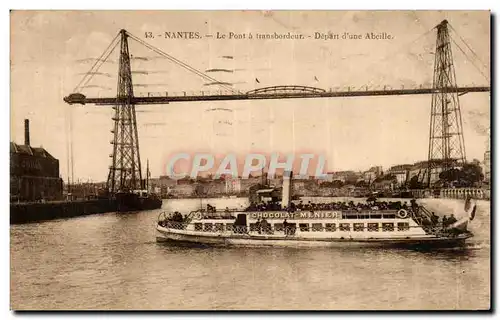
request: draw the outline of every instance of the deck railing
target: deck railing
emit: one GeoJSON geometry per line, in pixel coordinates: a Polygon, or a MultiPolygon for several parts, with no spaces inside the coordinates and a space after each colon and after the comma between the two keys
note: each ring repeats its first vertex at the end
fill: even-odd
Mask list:
{"type": "MultiPolygon", "coordinates": [[[[371,223],[363,224],[363,226],[356,226],[349,224],[349,226],[342,226],[342,222],[336,225],[328,223],[320,226],[317,224],[312,226],[301,224],[293,224],[287,227],[268,224],[264,226],[258,226],[254,224],[250,224],[250,226],[236,226],[232,224],[214,223],[191,223],[168,221],[159,221],[158,225],[164,228],[170,229],[212,233],[219,234],[238,234],[261,235],[271,235],[276,234],[295,235],[297,230],[310,233],[319,232],[337,232],[337,231],[354,233],[359,232],[401,232],[410,230],[412,228],[421,228],[421,226],[410,226],[409,223],[379,223],[375,228],[371,223]],[[188,229],[188,225],[193,227],[188,229]]],[[[443,230],[442,224],[430,228],[426,228],[425,232],[432,233],[436,233],[443,230]]]]}

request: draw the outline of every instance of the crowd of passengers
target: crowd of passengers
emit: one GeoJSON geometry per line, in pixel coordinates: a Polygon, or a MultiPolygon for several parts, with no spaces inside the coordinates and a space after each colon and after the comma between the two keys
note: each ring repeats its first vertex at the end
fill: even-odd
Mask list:
{"type": "Polygon", "coordinates": [[[432,229],[436,227],[441,227],[446,228],[457,222],[457,220],[454,215],[455,214],[451,214],[449,218],[447,215],[444,215],[441,220],[439,218],[433,211],[430,216],[429,216],[422,214],[416,214],[414,218],[425,230],[432,229]]]}
{"type": "Polygon", "coordinates": [[[347,202],[343,201],[324,203],[314,203],[310,201],[306,203],[302,201],[298,203],[291,203],[289,208],[281,208],[281,204],[279,202],[257,203],[253,203],[244,210],[247,211],[286,211],[290,212],[301,211],[314,211],[325,210],[348,211],[380,210],[398,210],[402,209],[409,210],[410,208],[406,202],[402,203],[401,201],[376,201],[361,203],[362,202],[356,203],[352,201],[347,202]]]}
{"type": "MultiPolygon", "coordinates": [[[[407,202],[395,201],[373,201],[362,203],[354,203],[353,201],[345,202],[340,201],[327,203],[312,203],[310,200],[307,204],[301,201],[298,204],[292,203],[289,208],[281,208],[281,204],[277,202],[262,203],[258,204],[253,203],[244,210],[248,212],[254,211],[286,211],[290,212],[303,211],[336,210],[341,211],[347,211],[384,210],[399,210],[403,209],[408,211],[416,221],[426,229],[431,229],[437,226],[447,227],[458,221],[452,213],[450,217],[444,215],[440,221],[439,217],[433,212],[431,214],[427,214],[420,212],[419,207],[414,199],[412,199],[409,206],[407,202]]],[[[214,218],[235,218],[232,211],[227,207],[222,214],[209,215],[217,212],[217,207],[207,204],[207,214],[203,217],[207,219],[214,218]]],[[[167,220],[174,222],[184,222],[185,218],[182,214],[177,211],[167,220]]],[[[267,221],[257,221],[259,225],[263,222],[263,226],[267,224],[267,221]]]]}
{"type": "MultiPolygon", "coordinates": [[[[410,208],[406,202],[402,203],[401,201],[376,201],[361,203],[354,203],[354,201],[344,202],[346,201],[341,201],[325,203],[314,203],[310,201],[305,204],[302,200],[298,203],[291,203],[289,207],[282,208],[280,202],[276,201],[269,201],[271,202],[252,203],[243,211],[248,212],[252,212],[259,211],[257,212],[270,211],[285,211],[289,212],[304,211],[319,211],[324,210],[347,211],[383,210],[398,210],[402,209],[409,210],[410,208]]],[[[211,217],[209,213],[217,213],[217,215],[213,215],[213,218],[220,217],[220,212],[217,212],[217,208],[207,203],[207,208],[206,212],[209,214],[204,217],[211,217]]],[[[231,216],[233,210],[230,210],[226,207],[222,215],[231,216]]]]}

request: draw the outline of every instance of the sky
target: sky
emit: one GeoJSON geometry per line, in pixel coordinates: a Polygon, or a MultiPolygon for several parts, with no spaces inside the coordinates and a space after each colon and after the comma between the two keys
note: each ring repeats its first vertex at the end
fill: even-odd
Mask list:
{"type": "MultiPolygon", "coordinates": [[[[323,88],[368,88],[429,86],[432,82],[436,31],[432,28],[446,18],[452,27],[453,55],[458,85],[489,85],[490,63],[490,14],[483,11],[203,11],[11,11],[11,142],[24,143],[23,118],[31,119],[31,146],[42,146],[60,161],[60,173],[65,180],[72,175],[75,180],[105,181],[110,163],[113,110],[108,106],[70,106],[63,102],[63,97],[69,95],[92,65],[90,59],[99,57],[121,28],[202,72],[216,67],[234,71],[206,73],[220,81],[233,83],[233,88],[242,92],[273,85],[302,85],[323,88]],[[217,33],[285,34],[289,33],[307,35],[304,40],[215,39],[217,33]],[[345,34],[387,33],[393,39],[377,40],[314,40],[315,32],[345,34]],[[202,39],[165,39],[164,32],[198,32],[202,39]],[[155,34],[155,39],[144,38],[146,31],[155,34]],[[214,34],[213,38],[205,38],[204,34],[214,34]]],[[[165,174],[165,165],[172,155],[179,152],[208,152],[219,155],[231,153],[242,155],[252,152],[311,153],[327,157],[327,171],[364,170],[375,165],[388,166],[427,160],[431,95],[410,96],[173,103],[166,105],[136,106],[142,165],[149,159],[152,177],[165,174]]],[[[220,89],[129,39],[134,87],[134,94],[212,91],[220,89]]],[[[488,141],[490,121],[490,93],[470,93],[460,97],[467,159],[482,159],[488,141]]],[[[116,49],[82,91],[88,97],[112,97],[116,95],[117,53],[116,49]]]]}

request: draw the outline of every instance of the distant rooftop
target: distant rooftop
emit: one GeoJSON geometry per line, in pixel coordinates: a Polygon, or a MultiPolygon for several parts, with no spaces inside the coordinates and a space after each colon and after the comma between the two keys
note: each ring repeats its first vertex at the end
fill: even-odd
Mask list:
{"type": "Polygon", "coordinates": [[[409,170],[414,167],[414,164],[399,164],[401,165],[396,165],[391,167],[391,168],[388,170],[392,172],[395,171],[400,171],[409,170]]]}

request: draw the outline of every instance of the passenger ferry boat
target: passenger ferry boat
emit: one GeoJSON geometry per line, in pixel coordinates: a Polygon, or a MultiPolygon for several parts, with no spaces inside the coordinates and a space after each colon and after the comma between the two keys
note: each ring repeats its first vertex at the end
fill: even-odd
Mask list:
{"type": "Polygon", "coordinates": [[[452,247],[464,245],[465,240],[473,236],[466,228],[470,218],[463,218],[447,228],[442,225],[425,226],[412,209],[408,210],[365,211],[360,212],[340,211],[291,212],[281,211],[257,212],[242,212],[228,213],[216,217],[199,211],[193,212],[181,221],[164,213],[160,215],[157,227],[157,241],[176,241],[215,245],[268,246],[287,246],[291,247],[316,246],[344,246],[348,245],[367,246],[410,247],[419,246],[428,247],[452,247]]]}
{"type": "Polygon", "coordinates": [[[474,235],[467,230],[468,223],[474,219],[476,206],[468,199],[464,208],[465,216],[457,221],[456,219],[450,223],[440,222],[435,214],[412,200],[412,206],[395,209],[393,204],[388,210],[386,205],[379,209],[376,201],[368,205],[358,206],[342,206],[340,210],[324,208],[329,206],[317,206],[318,210],[301,210],[293,205],[282,210],[246,211],[232,212],[227,209],[223,212],[199,210],[184,216],[177,212],[173,214],[160,213],[157,225],[157,241],[171,241],[211,245],[234,246],[322,247],[364,246],[381,247],[415,247],[430,248],[463,246],[466,240],[474,235]]]}

